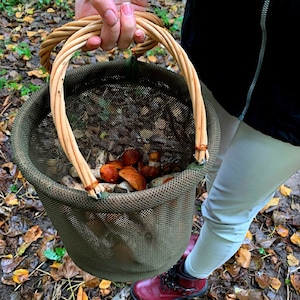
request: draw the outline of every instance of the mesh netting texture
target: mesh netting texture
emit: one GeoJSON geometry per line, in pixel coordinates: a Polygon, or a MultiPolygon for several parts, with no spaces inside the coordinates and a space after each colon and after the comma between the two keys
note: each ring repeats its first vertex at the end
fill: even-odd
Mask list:
{"type": "Polygon", "coordinates": [[[213,107],[205,100],[210,159],[203,165],[194,164],[194,129],[193,114],[188,90],[182,77],[160,67],[131,60],[121,60],[81,67],[68,72],[64,83],[66,108],[67,115],[81,152],[92,167],[99,149],[107,150],[116,157],[129,147],[137,149],[142,153],[149,153],[152,149],[162,152],[162,164],[170,162],[180,163],[182,170],[175,178],[160,186],[136,192],[126,193],[111,193],[104,199],[98,200],[88,196],[85,192],[68,188],[60,183],[61,178],[68,173],[71,166],[59,145],[49,106],[49,86],[45,86],[24,103],[15,120],[12,135],[12,143],[15,162],[28,181],[33,184],[53,224],[56,228],[70,256],[79,267],[96,276],[117,281],[132,281],[153,276],[165,271],[179,259],[188,243],[192,225],[196,188],[215,160],[219,144],[219,124],[213,107]]]}

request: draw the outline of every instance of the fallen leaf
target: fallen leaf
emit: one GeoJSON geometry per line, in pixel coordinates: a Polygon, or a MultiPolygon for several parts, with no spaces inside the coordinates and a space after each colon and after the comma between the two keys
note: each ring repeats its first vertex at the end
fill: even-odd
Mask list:
{"type": "Polygon", "coordinates": [[[269,286],[270,281],[270,277],[266,274],[265,273],[261,274],[262,273],[256,273],[255,276],[255,281],[258,283],[259,287],[263,289],[269,286]]]}
{"type": "Polygon", "coordinates": [[[26,269],[18,269],[13,272],[12,280],[17,283],[20,284],[28,280],[29,280],[29,271],[26,269]]]}
{"type": "Polygon", "coordinates": [[[57,261],[54,261],[50,266],[50,267],[58,269],[62,266],[62,263],[57,261]]]}
{"type": "Polygon", "coordinates": [[[268,209],[273,206],[277,206],[279,204],[280,198],[278,197],[273,197],[260,211],[260,213],[263,213],[268,209]]]}
{"type": "Polygon", "coordinates": [[[235,263],[231,264],[232,263],[225,263],[224,266],[227,272],[229,272],[229,274],[233,277],[237,276],[239,274],[240,270],[241,267],[239,266],[235,263]]]}
{"type": "Polygon", "coordinates": [[[111,283],[111,281],[103,279],[102,279],[99,285],[99,288],[102,289],[106,289],[110,287],[111,283]]]}
{"type": "Polygon", "coordinates": [[[249,289],[245,290],[240,288],[237,289],[236,287],[235,292],[236,290],[236,295],[238,300],[261,300],[265,299],[263,297],[262,291],[257,289],[249,289]]]}
{"type": "Polygon", "coordinates": [[[286,186],[285,185],[281,185],[279,188],[280,193],[284,196],[289,196],[291,194],[292,190],[286,186]]]}
{"type": "Polygon", "coordinates": [[[240,248],[237,252],[235,256],[236,260],[240,266],[241,265],[244,268],[248,268],[250,264],[251,258],[251,254],[249,250],[242,248],[240,248]]]}
{"type": "Polygon", "coordinates": [[[24,259],[23,257],[10,257],[9,255],[9,257],[1,259],[1,266],[3,273],[9,273],[13,272],[16,268],[24,259]]]}
{"type": "Polygon", "coordinates": [[[34,225],[25,233],[24,237],[24,241],[28,243],[31,243],[35,241],[41,237],[42,235],[42,231],[38,225],[34,225]]]}
{"type": "Polygon", "coordinates": [[[298,231],[294,233],[290,238],[291,242],[296,245],[299,246],[300,246],[300,232],[298,231]]]}
{"type": "Polygon", "coordinates": [[[22,16],[22,12],[17,11],[15,14],[16,18],[21,18],[22,16]]]}
{"type": "Polygon", "coordinates": [[[299,261],[294,255],[290,254],[287,256],[287,261],[289,266],[295,266],[299,265],[299,261]]]}
{"type": "Polygon", "coordinates": [[[249,239],[251,242],[253,240],[253,236],[251,232],[248,230],[245,237],[249,239]]]}
{"type": "Polygon", "coordinates": [[[48,73],[43,71],[42,69],[38,69],[36,70],[32,70],[27,72],[27,75],[30,76],[34,76],[38,78],[46,78],[48,75],[48,73]]]}
{"type": "Polygon", "coordinates": [[[270,286],[277,291],[278,291],[281,286],[281,283],[279,279],[275,277],[270,277],[270,286]]]}
{"type": "Polygon", "coordinates": [[[299,293],[300,291],[300,275],[298,274],[292,274],[290,278],[291,278],[291,283],[294,288],[296,291],[297,292],[299,293]]]}
{"type": "Polygon", "coordinates": [[[157,62],[157,58],[153,55],[149,55],[148,58],[149,61],[153,63],[156,63],[157,62]]]}
{"type": "Polygon", "coordinates": [[[84,290],[83,290],[82,286],[79,286],[76,300],[88,300],[88,297],[84,290]]]}
{"type": "Polygon", "coordinates": [[[48,8],[47,11],[49,13],[55,13],[55,10],[52,8],[48,8]]]}
{"type": "Polygon", "coordinates": [[[27,16],[26,15],[23,19],[24,22],[31,24],[34,20],[34,18],[27,16]]]}
{"type": "Polygon", "coordinates": [[[4,199],[5,204],[9,206],[11,206],[18,205],[19,203],[18,198],[17,200],[16,194],[12,193],[10,194],[8,194],[4,199]]]}
{"type": "Polygon", "coordinates": [[[289,232],[289,230],[285,227],[282,225],[280,225],[276,227],[276,232],[282,237],[284,237],[288,236],[289,232]]]}
{"type": "Polygon", "coordinates": [[[31,37],[36,35],[39,33],[36,31],[27,31],[27,33],[26,33],[28,37],[31,37]]]}

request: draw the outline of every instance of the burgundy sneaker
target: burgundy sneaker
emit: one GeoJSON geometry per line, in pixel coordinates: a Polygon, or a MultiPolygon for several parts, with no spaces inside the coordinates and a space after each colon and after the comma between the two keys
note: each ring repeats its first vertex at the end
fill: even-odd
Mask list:
{"type": "Polygon", "coordinates": [[[171,300],[188,299],[204,295],[207,290],[207,279],[198,279],[188,275],[184,273],[183,269],[184,265],[185,258],[183,258],[174,266],[170,270],[163,274],[150,279],[141,280],[133,284],[131,288],[131,295],[134,300],[158,300],[162,299],[167,300],[171,300]]]}

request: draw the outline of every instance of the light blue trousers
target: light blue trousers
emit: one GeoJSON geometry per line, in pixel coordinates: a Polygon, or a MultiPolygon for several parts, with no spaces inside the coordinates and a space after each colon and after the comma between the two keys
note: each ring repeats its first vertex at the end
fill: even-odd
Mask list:
{"type": "Polygon", "coordinates": [[[186,258],[185,269],[187,273],[197,278],[206,278],[217,268],[223,264],[234,255],[241,245],[252,220],[273,196],[276,189],[294,174],[300,167],[300,148],[265,135],[228,114],[213,98],[209,91],[203,86],[204,97],[209,97],[214,104],[220,120],[221,130],[221,145],[218,158],[215,164],[207,178],[208,197],[202,205],[201,211],[205,221],[198,240],[190,255],[186,258]]]}

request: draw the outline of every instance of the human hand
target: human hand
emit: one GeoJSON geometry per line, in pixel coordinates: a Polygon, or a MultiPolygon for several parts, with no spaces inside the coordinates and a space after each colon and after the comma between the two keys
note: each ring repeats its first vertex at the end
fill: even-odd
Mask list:
{"type": "Polygon", "coordinates": [[[75,18],[78,19],[88,16],[98,14],[103,18],[103,24],[100,36],[90,37],[86,43],[85,50],[93,50],[100,47],[104,50],[110,50],[117,45],[119,48],[124,49],[128,47],[133,40],[137,43],[143,42],[145,38],[145,33],[140,29],[136,29],[136,20],[134,14],[134,10],[141,11],[145,11],[147,4],[147,0],[133,0],[125,2],[121,0],[76,0],[75,7],[75,18]]]}

